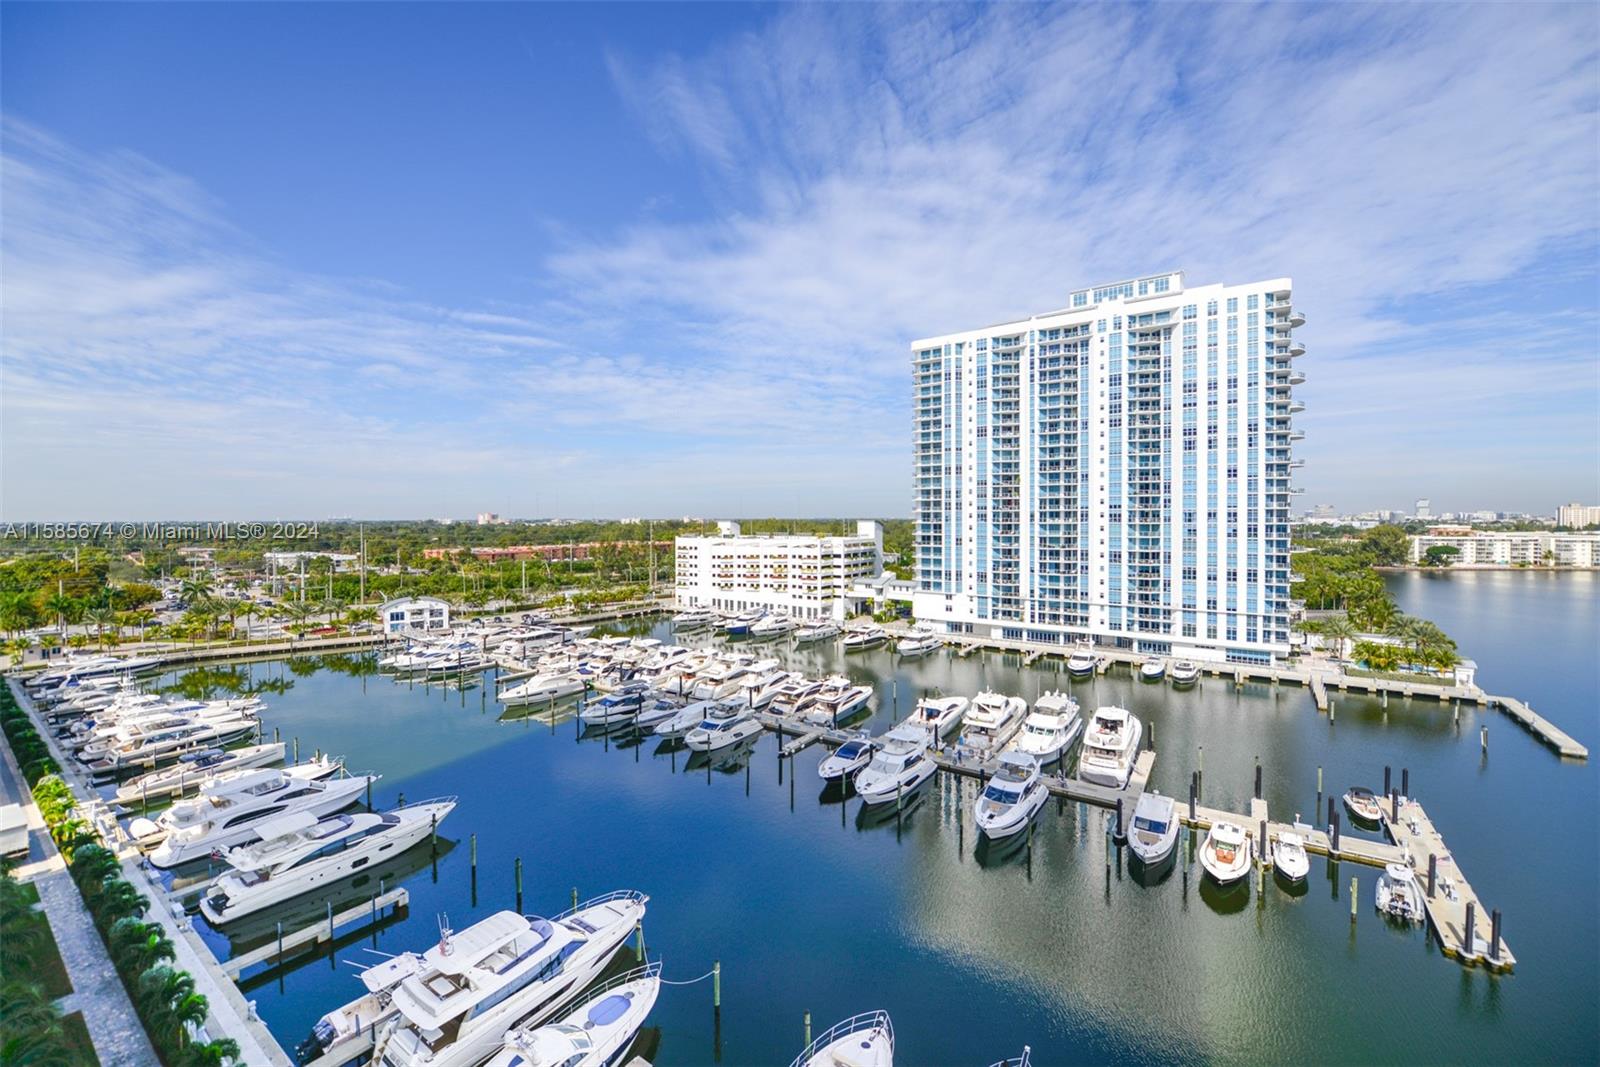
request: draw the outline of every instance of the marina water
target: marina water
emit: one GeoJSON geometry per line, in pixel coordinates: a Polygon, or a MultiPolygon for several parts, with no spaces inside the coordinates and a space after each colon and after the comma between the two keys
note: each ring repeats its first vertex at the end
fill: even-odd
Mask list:
{"type": "MultiPolygon", "coordinates": [[[[302,660],[241,666],[245,680],[280,679],[263,717],[267,732],[344,757],[353,771],[381,771],[376,805],[454,793],[461,803],[440,834],[453,843],[430,863],[425,845],[402,884],[411,892],[410,915],[375,936],[380,952],[428,948],[443,912],[457,930],[514,903],[513,862],[523,860],[524,911],[556,913],[581,896],[634,887],[651,894],[645,940],[669,980],[695,979],[722,961],[722,1025],[714,1027],[710,982],[665,988],[652,1018],[655,1063],[787,1064],[801,1046],[803,1012],[819,1031],[858,1010],[889,1009],[902,1064],[984,1064],[1032,1047],[1036,1063],[1400,1061],[1595,1062],[1600,1056],[1600,921],[1594,764],[1564,763],[1500,713],[1415,701],[1335,695],[1335,718],[1317,713],[1307,690],[1207,678],[1192,692],[1137,681],[1123,667],[1100,679],[1071,682],[1055,660],[1024,669],[1013,655],[899,661],[888,649],[856,654],[773,643],[758,646],[813,676],[839,670],[877,687],[878,710],[866,725],[880,731],[924,693],[1072,691],[1084,709],[1121,703],[1155,729],[1154,788],[1182,798],[1202,755],[1206,803],[1246,811],[1258,756],[1273,817],[1318,821],[1317,767],[1332,796],[1354,783],[1381,789],[1384,765],[1402,768],[1487,906],[1501,908],[1519,969],[1500,978],[1447,961],[1421,928],[1388,925],[1371,907],[1375,870],[1314,857],[1306,890],[1297,897],[1273,882],[1222,893],[1176,864],[1158,884],[1140,884],[1123,858],[1107,862],[1106,812],[1050,803],[1027,841],[993,853],[977,844],[969,811],[975,783],[938,776],[902,814],[863,820],[860,802],[826,794],[814,771],[825,750],[811,747],[779,775],[776,736],[761,737],[747,761],[709,770],[657,748],[581,736],[573,720],[503,719],[490,690],[427,687],[302,660]],[[467,838],[477,833],[478,889],[473,904],[467,838]],[[1350,921],[1350,877],[1359,879],[1357,919],[1350,921]],[[1489,725],[1489,753],[1480,752],[1479,725],[1489,725]]],[[[1520,696],[1592,749],[1600,739],[1600,585],[1595,574],[1499,573],[1390,576],[1402,610],[1435,620],[1479,663],[1478,682],[1490,691],[1520,696]]],[[[246,980],[246,992],[286,1048],[301,1040],[319,1015],[359,992],[354,966],[378,961],[365,934],[281,974],[246,980]]],[[[670,626],[656,621],[632,629],[671,640],[670,626]]],[[[214,671],[190,682],[240,680],[214,671]]]]}

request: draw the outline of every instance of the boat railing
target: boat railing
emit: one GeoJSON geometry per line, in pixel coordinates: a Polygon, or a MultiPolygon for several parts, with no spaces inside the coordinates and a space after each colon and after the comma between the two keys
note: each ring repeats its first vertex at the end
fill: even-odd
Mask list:
{"type": "Polygon", "coordinates": [[[890,1018],[885,1010],[856,1014],[834,1025],[811,1042],[792,1063],[789,1067],[802,1067],[822,1049],[851,1034],[881,1028],[885,1032],[892,1050],[893,1042],[893,1030],[890,1018]]]}
{"type": "Polygon", "coordinates": [[[559,1004],[547,1017],[556,1018],[564,1015],[580,1003],[600,1000],[607,993],[626,984],[647,979],[659,979],[662,964],[659,960],[646,965],[631,969],[595,987],[584,987],[574,992],[559,1004]]]}
{"type": "Polygon", "coordinates": [[[991,1065],[991,1067],[1030,1067],[1031,1063],[1031,1048],[1025,1045],[1022,1054],[1018,1057],[1004,1060],[991,1065]]]}
{"type": "Polygon", "coordinates": [[[398,805],[392,810],[398,811],[430,805],[445,804],[456,804],[459,799],[457,795],[441,795],[421,800],[417,800],[398,805]]]}
{"type": "Polygon", "coordinates": [[[563,920],[591,907],[595,907],[615,901],[624,900],[643,904],[649,900],[648,894],[635,890],[618,890],[582,902],[578,905],[563,912],[555,917],[556,921],[563,920]]]}

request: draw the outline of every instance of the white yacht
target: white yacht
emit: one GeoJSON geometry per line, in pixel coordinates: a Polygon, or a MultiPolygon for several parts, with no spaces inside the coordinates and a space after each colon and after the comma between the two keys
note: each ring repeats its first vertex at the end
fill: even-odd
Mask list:
{"type": "Polygon", "coordinates": [[[925,731],[934,742],[940,741],[960,726],[970,704],[969,698],[959,696],[922,698],[901,725],[916,725],[925,731]]]}
{"type": "Polygon", "coordinates": [[[1399,863],[1388,863],[1379,875],[1375,887],[1375,904],[1380,913],[1413,923],[1424,922],[1425,914],[1422,893],[1413,871],[1409,866],[1399,863]]]}
{"type": "Polygon", "coordinates": [[[1201,847],[1199,859],[1204,871],[1220,884],[1226,885],[1236,882],[1248,875],[1253,857],[1252,841],[1241,826],[1227,821],[1218,821],[1212,825],[1201,847]]]}
{"type": "Polygon", "coordinates": [[[373,862],[392,858],[427,837],[456,806],[452,797],[410,805],[380,814],[362,812],[329,816],[320,821],[308,812],[285,815],[255,826],[260,840],[252,844],[234,847],[224,855],[231,869],[215,879],[199,905],[204,916],[217,927],[272,905],[315,890],[373,862]]]}
{"type": "Polygon", "coordinates": [[[697,676],[692,692],[694,698],[703,700],[728,698],[738,692],[742,681],[750,673],[751,661],[743,657],[736,657],[709,667],[697,676]]]}
{"type": "Polygon", "coordinates": [[[1078,776],[1081,780],[1118,789],[1126,788],[1136,764],[1142,732],[1142,722],[1124,708],[1108,706],[1097,708],[1092,717],[1084,739],[1084,749],[1079,761],[1078,776]]]}
{"type": "Polygon", "coordinates": [[[684,739],[685,746],[694,751],[708,752],[722,749],[759,735],[764,728],[750,713],[729,708],[716,708],[696,727],[688,732],[684,739]]]}
{"type": "Polygon", "coordinates": [[[825,681],[821,689],[811,697],[801,712],[806,721],[820,725],[835,725],[846,722],[865,711],[870,710],[869,702],[874,690],[869,686],[852,684],[845,676],[833,676],[825,681]]]}
{"type": "Polygon", "coordinates": [[[1067,662],[1067,669],[1070,675],[1077,677],[1086,677],[1095,673],[1100,663],[1100,656],[1089,647],[1085,646],[1075,649],[1070,655],[1067,662]]]}
{"type": "Polygon", "coordinates": [[[721,621],[721,629],[730,636],[747,635],[751,627],[767,614],[760,610],[753,610],[738,614],[721,621]]]}
{"type": "Polygon", "coordinates": [[[892,1025],[887,1012],[877,1011],[857,1015],[836,1024],[811,1042],[792,1063],[789,1067],[893,1067],[894,1037],[892,1025]]]}
{"type": "Polygon", "coordinates": [[[791,682],[803,682],[805,678],[796,672],[779,669],[771,672],[763,678],[758,679],[751,683],[754,689],[748,700],[749,705],[758,709],[768,707],[785,689],[791,682]]]}
{"type": "Polygon", "coordinates": [[[864,735],[846,741],[833,751],[818,764],[818,776],[825,781],[834,781],[852,777],[866,766],[871,759],[876,745],[870,737],[864,735]]]}
{"type": "Polygon", "coordinates": [[[315,817],[331,814],[357,802],[376,775],[324,780],[318,777],[321,767],[313,764],[307,768],[257,769],[211,783],[195,798],[177,802],[154,819],[138,818],[129,822],[129,833],[142,848],[153,848],[148,857],[153,866],[166,869],[212,855],[217,851],[258,839],[256,828],[279,816],[303,812],[315,817]]]}
{"type": "Polygon", "coordinates": [[[1044,695],[1036,702],[1034,710],[1026,716],[1021,729],[1011,744],[1014,749],[1034,757],[1041,766],[1047,766],[1061,759],[1082,734],[1083,723],[1078,713],[1078,704],[1070,696],[1056,692],[1044,695]]]}
{"type": "Polygon", "coordinates": [[[683,708],[671,699],[663,697],[645,698],[632,723],[639,729],[654,732],[657,727],[677,715],[683,708]]]}
{"type": "Polygon", "coordinates": [[[698,701],[686,705],[667,718],[660,720],[654,728],[654,734],[664,738],[676,738],[684,735],[704,722],[715,706],[712,701],[698,701]]]}
{"type": "Polygon", "coordinates": [[[895,650],[898,655],[908,658],[926,655],[943,647],[943,639],[939,635],[925,631],[914,631],[896,641],[895,650]]]}
{"type": "Polygon", "coordinates": [[[845,631],[843,639],[843,647],[846,652],[870,649],[886,643],[889,639],[889,633],[875,623],[845,631]]]}
{"type": "Polygon", "coordinates": [[[201,722],[189,720],[122,732],[112,741],[87,747],[79,757],[89,771],[96,775],[111,774],[127,766],[153,765],[171,761],[186,752],[224,746],[256,730],[257,722],[254,718],[235,717],[201,722]]]}
{"type": "Polygon", "coordinates": [[[855,776],[854,782],[857,795],[868,805],[892,802],[909,794],[936,773],[938,767],[928,754],[928,734],[920,727],[903,725],[888,731],[867,767],[855,776]]]}
{"type": "Polygon", "coordinates": [[[671,620],[675,629],[687,631],[706,628],[716,623],[720,617],[713,611],[705,608],[690,608],[673,616],[671,620]]]}
{"type": "Polygon", "coordinates": [[[586,691],[586,683],[577,673],[539,673],[518,683],[500,690],[496,698],[500,703],[510,706],[526,705],[549,702],[575,696],[586,691]]]}
{"type": "Polygon", "coordinates": [[[753,638],[761,638],[776,637],[793,631],[797,628],[797,624],[792,618],[783,614],[773,613],[765,616],[751,625],[748,632],[749,636],[753,638]]]}
{"type": "Polygon", "coordinates": [[[1165,676],[1167,667],[1165,660],[1158,657],[1153,657],[1145,660],[1140,664],[1139,673],[1141,680],[1148,681],[1159,681],[1165,676]]]}
{"type": "Polygon", "coordinates": [[[990,839],[1000,839],[1012,836],[1023,830],[1048,799],[1048,790],[1041,779],[1037,762],[1031,757],[1021,753],[1008,752],[1001,755],[998,769],[976,800],[974,808],[975,823],[980,832],[990,839]]]}
{"type": "Polygon", "coordinates": [[[837,638],[842,631],[838,624],[830,619],[818,619],[800,626],[794,633],[794,639],[797,644],[807,644],[837,638]]]}
{"type": "Polygon", "coordinates": [[[762,706],[758,699],[759,693],[773,687],[775,683],[787,678],[790,673],[779,668],[778,660],[766,659],[751,664],[740,678],[734,691],[723,695],[729,700],[747,708],[753,709],[762,706]]]}
{"type": "Polygon", "coordinates": [[[823,682],[797,676],[780,686],[771,699],[770,706],[773,712],[780,715],[797,715],[823,687],[823,682]]]}
{"type": "Polygon", "coordinates": [[[1184,660],[1178,660],[1173,663],[1170,669],[1170,679],[1175,686],[1184,687],[1195,684],[1200,676],[1200,668],[1195,662],[1184,660]]]}
{"type": "Polygon", "coordinates": [[[648,898],[639,892],[625,891],[592,900],[552,920],[501,912],[458,937],[448,933],[426,953],[418,970],[393,987],[390,997],[397,1014],[379,1028],[371,1063],[388,1067],[471,1067],[497,1052],[512,1026],[537,1027],[554,1015],[566,997],[598,976],[629,934],[642,922],[648,898]]]}
{"type": "Polygon", "coordinates": [[[1147,792],[1141,795],[1134,808],[1131,831],[1128,835],[1128,844],[1132,854],[1149,867],[1155,867],[1172,855],[1179,837],[1179,820],[1174,799],[1155,792],[1147,792]]]}
{"type": "Polygon", "coordinates": [[[974,753],[979,759],[985,759],[1002,750],[1021,727],[1027,704],[1021,697],[985,692],[974,697],[966,716],[961,741],[963,750],[974,753]]]}
{"type": "Polygon", "coordinates": [[[584,724],[594,726],[616,726],[635,721],[646,699],[646,687],[641,683],[630,683],[627,687],[616,690],[597,700],[588,703],[579,713],[579,718],[584,724]]]}
{"type": "Polygon", "coordinates": [[[576,1008],[558,1020],[540,1027],[524,1026],[508,1032],[502,1049],[486,1062],[483,1067],[610,1067],[623,1062],[624,1055],[646,1020],[655,1003],[660,990],[660,963],[653,963],[624,974],[585,994],[576,1008]]]}
{"type": "Polygon", "coordinates": [[[1274,872],[1291,883],[1301,883],[1307,878],[1309,871],[1309,858],[1305,848],[1303,838],[1297,833],[1285,831],[1279,834],[1272,847],[1271,854],[1274,872]]]}
{"type": "MultiPolygon", "coordinates": [[[[174,765],[129,779],[118,787],[115,798],[120,804],[130,804],[173,796],[180,796],[224,776],[283,761],[286,746],[282,741],[230,749],[209,749],[182,755],[174,765]]],[[[330,757],[321,757],[318,761],[324,771],[316,777],[326,777],[336,772],[342,765],[330,757]]]]}

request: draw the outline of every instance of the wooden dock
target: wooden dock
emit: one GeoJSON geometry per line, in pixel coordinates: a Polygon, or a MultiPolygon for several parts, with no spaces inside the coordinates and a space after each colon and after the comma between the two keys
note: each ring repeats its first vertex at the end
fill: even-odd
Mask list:
{"type": "Polygon", "coordinates": [[[1497,706],[1556,750],[1561,757],[1587,761],[1588,750],[1548,720],[1537,714],[1523,702],[1514,698],[1493,696],[1488,698],[1491,703],[1497,706]]]}
{"type": "Polygon", "coordinates": [[[1412,799],[1399,799],[1389,804],[1386,829],[1404,859],[1411,862],[1422,888],[1426,913],[1444,954],[1467,965],[1482,964],[1496,971],[1510,971],[1515,965],[1515,958],[1495,928],[1495,914],[1484,906],[1463,875],[1440,834],[1419,803],[1412,799]]]}
{"type": "Polygon", "coordinates": [[[305,946],[326,942],[336,935],[338,929],[363,920],[372,921],[408,907],[409,893],[405,888],[397,888],[333,916],[330,921],[321,921],[255,949],[220,962],[220,967],[228,977],[237,980],[244,970],[261,963],[276,962],[293,954],[305,946]]]}

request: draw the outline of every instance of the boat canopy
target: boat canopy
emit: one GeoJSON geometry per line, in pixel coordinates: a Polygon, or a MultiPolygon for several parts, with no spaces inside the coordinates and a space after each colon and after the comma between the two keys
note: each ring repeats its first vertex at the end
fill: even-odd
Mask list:
{"type": "Polygon", "coordinates": [[[284,815],[263,821],[257,825],[256,832],[263,842],[290,836],[317,825],[319,816],[303,811],[284,815]]]}
{"type": "MultiPolygon", "coordinates": [[[[424,959],[425,965],[448,974],[462,974],[481,963],[484,959],[521,935],[539,932],[529,919],[511,910],[505,910],[490,916],[458,934],[453,935],[427,950],[424,959]]],[[[545,927],[540,942],[547,938],[550,930],[549,922],[538,920],[545,927]]]]}

